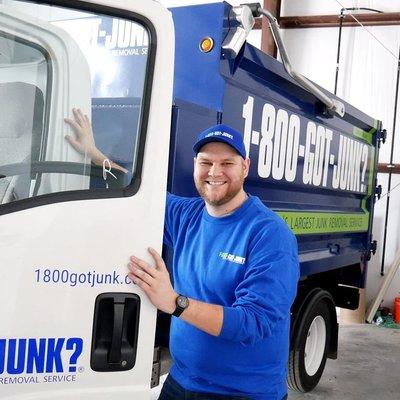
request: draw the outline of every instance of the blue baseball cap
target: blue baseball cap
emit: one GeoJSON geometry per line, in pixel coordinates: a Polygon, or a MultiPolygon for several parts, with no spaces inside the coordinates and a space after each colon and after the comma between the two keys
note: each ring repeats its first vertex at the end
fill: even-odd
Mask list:
{"type": "Polygon", "coordinates": [[[201,147],[208,143],[213,142],[220,142],[225,143],[234,148],[237,152],[242,158],[246,159],[246,152],[245,147],[242,136],[239,132],[228,126],[223,124],[219,124],[209,128],[205,130],[199,134],[197,140],[193,146],[193,149],[196,154],[197,155],[201,147]]]}

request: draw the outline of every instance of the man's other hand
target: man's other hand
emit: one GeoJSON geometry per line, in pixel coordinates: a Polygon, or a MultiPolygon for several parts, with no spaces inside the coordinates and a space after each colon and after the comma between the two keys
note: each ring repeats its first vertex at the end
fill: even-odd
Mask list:
{"type": "Polygon", "coordinates": [[[83,113],[80,109],[72,108],[74,119],[68,118],[64,118],[64,120],[73,130],[75,137],[69,135],[65,135],[65,138],[72,147],[81,154],[88,156],[94,164],[104,167],[104,162],[107,161],[111,168],[117,169],[125,173],[129,171],[111,160],[96,147],[92,126],[87,115],[83,113]]]}
{"type": "Polygon", "coordinates": [[[74,119],[68,118],[64,119],[67,124],[70,125],[76,137],[70,135],[66,135],[65,138],[71,145],[75,150],[82,154],[86,154],[95,162],[98,157],[100,152],[96,147],[92,129],[88,116],[79,109],[72,109],[74,119]]]}

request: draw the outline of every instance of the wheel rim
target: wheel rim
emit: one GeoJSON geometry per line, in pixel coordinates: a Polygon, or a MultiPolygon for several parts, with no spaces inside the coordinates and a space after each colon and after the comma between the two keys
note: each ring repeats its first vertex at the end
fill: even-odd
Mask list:
{"type": "Polygon", "coordinates": [[[305,366],[306,371],[309,376],[313,376],[318,370],[320,366],[324,356],[326,340],[326,326],[324,318],[319,315],[314,318],[311,324],[308,332],[305,347],[305,352],[304,356],[305,366]]]}

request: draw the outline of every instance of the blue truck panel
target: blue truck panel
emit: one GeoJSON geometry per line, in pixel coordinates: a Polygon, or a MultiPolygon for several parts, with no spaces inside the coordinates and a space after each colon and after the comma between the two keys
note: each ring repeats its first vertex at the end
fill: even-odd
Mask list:
{"type": "Polygon", "coordinates": [[[225,3],[218,3],[205,6],[194,6],[174,8],[170,9],[174,21],[176,38],[185,38],[176,40],[175,49],[174,98],[184,100],[205,107],[221,111],[223,102],[224,86],[225,82],[222,76],[218,73],[220,62],[220,55],[219,50],[228,27],[227,11],[230,7],[225,3]],[[207,53],[201,52],[199,47],[201,40],[210,36],[214,41],[214,51],[207,53]]]}
{"type": "MultiPolygon", "coordinates": [[[[346,113],[343,118],[323,115],[322,104],[311,94],[298,85],[286,72],[281,63],[246,43],[235,60],[221,52],[221,44],[229,29],[228,19],[230,7],[225,4],[172,8],[177,37],[186,37],[185,44],[177,40],[173,120],[171,136],[171,158],[168,187],[171,192],[185,196],[197,195],[192,180],[193,160],[192,143],[200,131],[217,122],[227,123],[242,133],[252,164],[245,188],[251,193],[260,197],[265,204],[279,213],[298,237],[302,277],[304,277],[359,264],[368,257],[370,248],[378,147],[379,122],[346,103],[346,113]],[[199,49],[199,40],[207,35],[214,38],[216,45],[212,53],[204,54],[199,49]]],[[[365,269],[361,266],[358,286],[363,287],[365,269]]]]}

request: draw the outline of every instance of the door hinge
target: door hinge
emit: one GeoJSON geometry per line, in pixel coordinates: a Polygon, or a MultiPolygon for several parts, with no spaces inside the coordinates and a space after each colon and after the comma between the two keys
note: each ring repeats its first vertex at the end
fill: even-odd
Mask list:
{"type": "Polygon", "coordinates": [[[379,185],[375,187],[375,195],[378,200],[381,198],[382,191],[382,187],[383,186],[379,185]]]}
{"type": "Polygon", "coordinates": [[[160,377],[167,374],[172,364],[172,359],[168,349],[164,347],[154,347],[153,362],[151,381],[151,388],[158,386],[160,382],[160,377]]]}
{"type": "Polygon", "coordinates": [[[155,347],[157,348],[154,348],[153,362],[151,380],[151,388],[153,388],[159,385],[160,381],[161,369],[161,350],[159,347],[155,347]]]}
{"type": "Polygon", "coordinates": [[[379,148],[381,144],[385,144],[387,136],[387,131],[386,129],[382,129],[377,131],[377,138],[379,148]]]}
{"type": "Polygon", "coordinates": [[[372,255],[376,255],[375,254],[377,250],[377,240],[374,240],[370,242],[367,250],[366,259],[368,261],[370,260],[372,255]]]}

